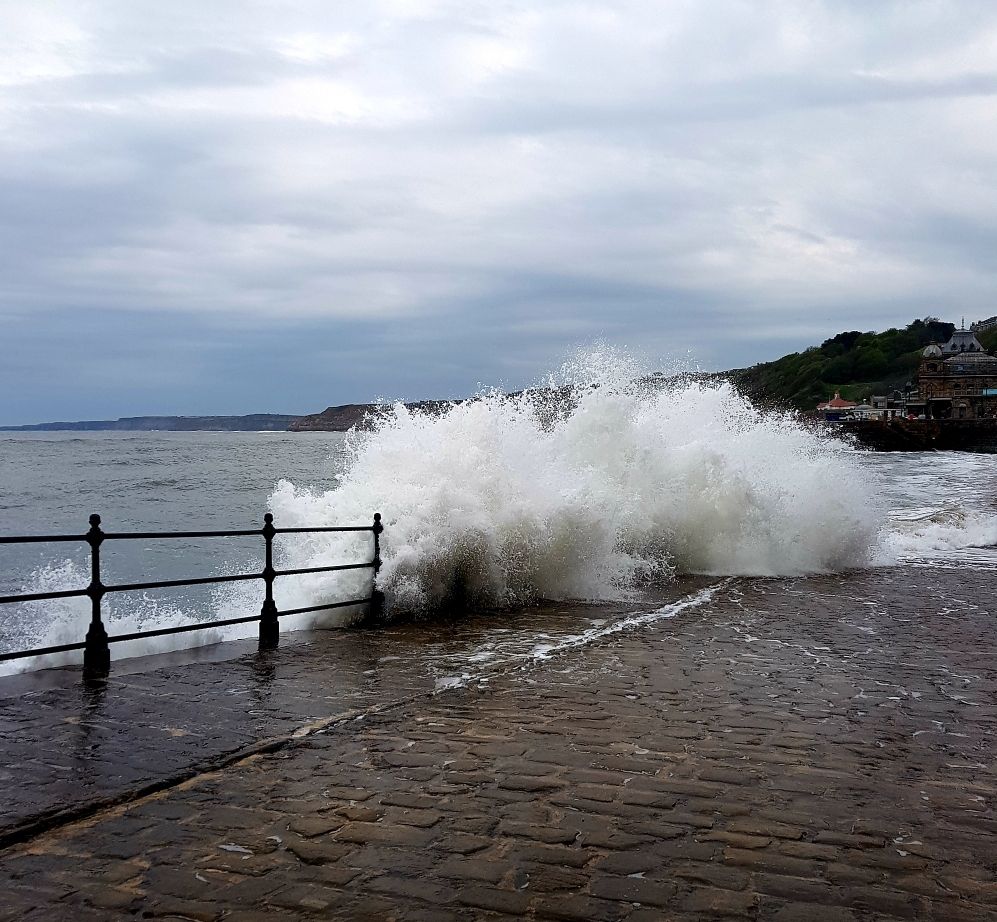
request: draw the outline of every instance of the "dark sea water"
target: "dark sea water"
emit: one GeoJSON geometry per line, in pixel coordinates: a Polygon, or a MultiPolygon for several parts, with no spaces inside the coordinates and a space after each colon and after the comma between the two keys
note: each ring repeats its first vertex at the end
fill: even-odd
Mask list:
{"type": "Polygon", "coordinates": [[[110,432],[51,432],[43,433],[0,433],[0,515],[5,533],[86,530],[87,517],[94,511],[104,515],[106,529],[207,527],[211,525],[241,527],[262,521],[269,495],[278,479],[286,478],[303,485],[329,488],[341,467],[344,436],[340,433],[110,432]]]}

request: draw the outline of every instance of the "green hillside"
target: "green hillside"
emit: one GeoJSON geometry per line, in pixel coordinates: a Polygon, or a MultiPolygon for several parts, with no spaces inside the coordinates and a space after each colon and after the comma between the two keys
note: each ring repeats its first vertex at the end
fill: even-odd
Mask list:
{"type": "MultiPolygon", "coordinates": [[[[921,350],[930,343],[947,341],[955,328],[953,324],[941,322],[935,318],[914,321],[904,329],[889,329],[881,333],[852,331],[840,333],[817,346],[765,363],[732,372],[731,377],[748,395],[759,401],[808,411],[838,390],[844,398],[858,401],[874,394],[888,394],[895,390],[902,390],[906,382],[913,379],[921,358],[921,350]]],[[[985,348],[992,351],[997,347],[997,330],[991,330],[979,337],[985,348]]]]}

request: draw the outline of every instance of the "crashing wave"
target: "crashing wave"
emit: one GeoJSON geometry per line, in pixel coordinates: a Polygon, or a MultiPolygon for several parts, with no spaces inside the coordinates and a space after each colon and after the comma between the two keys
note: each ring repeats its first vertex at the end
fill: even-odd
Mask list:
{"type": "MultiPolygon", "coordinates": [[[[801,427],[790,415],[763,413],[728,383],[676,380],[666,384],[637,376],[625,363],[601,353],[570,366],[548,387],[510,396],[491,392],[435,412],[415,412],[398,403],[349,436],[349,462],[335,489],[317,494],[282,481],[271,496],[271,507],[282,525],[366,520],[374,509],[385,514],[382,583],[395,611],[422,612],[460,600],[495,607],[525,604],[538,598],[625,599],[644,585],[685,573],[737,575],[795,575],[826,572],[869,563],[881,521],[869,475],[846,448],[801,427]]],[[[343,555],[343,540],[320,538],[292,553],[297,567],[343,555]]]]}

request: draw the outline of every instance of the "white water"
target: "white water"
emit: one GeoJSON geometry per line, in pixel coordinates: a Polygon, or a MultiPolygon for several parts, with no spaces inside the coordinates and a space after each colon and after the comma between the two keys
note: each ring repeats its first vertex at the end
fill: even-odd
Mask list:
{"type": "MultiPolygon", "coordinates": [[[[873,479],[844,446],[806,431],[787,416],[761,414],[731,386],[690,383],[664,389],[633,383],[632,373],[595,376],[592,368],[574,366],[566,383],[575,387],[576,405],[550,421],[549,391],[529,392],[516,398],[491,393],[438,414],[412,413],[400,404],[386,412],[372,431],[352,434],[347,468],[335,490],[315,493],[282,481],[271,498],[272,509],[283,524],[357,520],[381,509],[387,530],[381,583],[396,610],[425,612],[456,597],[490,607],[516,606],[539,598],[618,599],[631,597],[642,585],[686,573],[734,575],[796,575],[834,571],[870,563],[882,520],[873,479]]],[[[300,566],[329,555],[325,541],[318,541],[298,559],[300,566]]]]}
{"type": "Polygon", "coordinates": [[[990,548],[997,545],[997,516],[985,512],[943,507],[926,511],[924,515],[916,518],[900,515],[891,516],[889,528],[883,532],[880,553],[881,563],[890,563],[917,559],[943,557],[960,551],[977,548],[990,548]]]}
{"type": "Polygon", "coordinates": [[[501,629],[486,634],[471,654],[463,653],[458,657],[437,658],[435,690],[439,692],[467,685],[487,678],[489,673],[512,666],[520,666],[551,658],[567,651],[603,640],[614,635],[678,616],[683,613],[709,603],[724,586],[722,581],[692,593],[673,602],[648,611],[637,611],[616,619],[589,619],[590,626],[575,634],[550,635],[541,631],[529,638],[529,644],[510,643],[505,630],[501,629]],[[447,665],[457,668],[457,672],[447,671],[447,665]]]}
{"type": "MultiPolygon", "coordinates": [[[[761,413],[730,386],[688,382],[663,389],[635,383],[636,370],[615,354],[600,354],[567,367],[550,385],[573,390],[571,409],[551,410],[550,389],[510,397],[493,392],[436,414],[412,413],[400,404],[385,410],[372,429],[351,433],[336,487],[312,491],[281,480],[269,504],[281,526],[366,523],[375,509],[385,514],[380,581],[394,613],[424,613],[455,603],[500,609],[545,599],[626,600],[637,596],[641,589],[690,572],[729,576],[798,576],[858,567],[966,557],[965,550],[997,544],[997,513],[979,495],[993,495],[991,460],[939,457],[953,483],[973,476],[960,495],[930,495],[922,507],[911,504],[912,486],[896,456],[859,453],[804,429],[789,416],[761,413]]],[[[258,611],[258,587],[237,583],[216,591],[211,611],[186,612],[153,599],[134,602],[107,625],[112,634],[258,611]]],[[[77,642],[88,617],[88,601],[72,599],[24,607],[32,613],[10,647],[77,642]]],[[[314,535],[285,540],[277,549],[280,568],[305,567],[370,557],[370,536],[314,535]]],[[[278,579],[277,604],[284,609],[369,594],[369,571],[278,579]]],[[[116,658],[252,635],[254,624],[131,642],[115,647],[116,658]]],[[[37,570],[23,592],[85,586],[88,574],[67,561],[37,570]]],[[[357,609],[281,620],[283,630],[348,622],[357,609]]],[[[921,455],[914,492],[938,493],[921,455]]],[[[6,671],[37,667],[38,662],[6,663],[6,671]]],[[[77,661],[77,653],[45,662],[77,661]]]]}

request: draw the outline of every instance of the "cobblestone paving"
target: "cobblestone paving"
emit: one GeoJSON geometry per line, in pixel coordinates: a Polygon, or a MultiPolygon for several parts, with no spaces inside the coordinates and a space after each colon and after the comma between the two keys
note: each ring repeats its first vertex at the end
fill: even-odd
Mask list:
{"type": "MultiPolygon", "coordinates": [[[[108,683],[90,689],[80,682],[78,667],[0,679],[0,788],[0,842],[27,826],[48,820],[66,809],[115,800],[145,786],[180,776],[334,715],[432,694],[440,677],[473,652],[489,647],[495,619],[479,616],[455,624],[391,629],[302,633],[286,639],[280,651],[257,653],[248,641],[180,654],[114,662],[108,683]]],[[[541,613],[554,635],[572,632],[591,610],[585,605],[547,605],[541,613]]],[[[533,612],[503,618],[503,625],[529,649],[533,612]]],[[[627,606],[615,606],[609,614],[625,613],[627,606]]],[[[516,644],[505,643],[509,653],[516,654],[516,644]]]]}
{"type": "MultiPolygon", "coordinates": [[[[35,689],[0,699],[0,736],[4,753],[0,782],[6,794],[0,807],[0,833],[73,804],[110,798],[218,758],[338,712],[432,691],[434,681],[425,671],[386,672],[377,668],[371,643],[360,633],[343,633],[334,645],[318,642],[275,653],[244,656],[222,663],[200,662],[132,674],[112,675],[106,687],[86,688],[74,669],[59,686],[35,689]]],[[[30,684],[26,679],[0,680],[0,691],[30,684]]]]}
{"type": "Polygon", "coordinates": [[[43,835],[0,855],[4,919],[99,919],[158,918],[209,920],[389,919],[412,920],[511,918],[617,920],[745,918],[783,922],[894,919],[997,920],[995,624],[988,573],[897,570],[824,580],[731,582],[705,607],[435,695],[331,725],[286,747],[43,835]]]}

